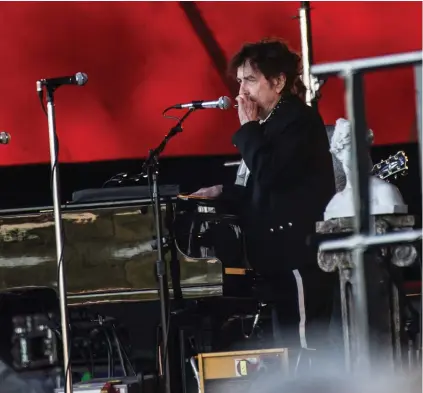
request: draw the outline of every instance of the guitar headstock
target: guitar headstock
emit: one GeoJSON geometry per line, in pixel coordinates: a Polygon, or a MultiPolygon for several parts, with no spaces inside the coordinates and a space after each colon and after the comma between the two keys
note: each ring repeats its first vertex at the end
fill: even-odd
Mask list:
{"type": "Polygon", "coordinates": [[[408,158],[404,151],[399,151],[394,155],[389,157],[388,159],[380,161],[379,163],[374,165],[371,172],[372,175],[380,178],[381,179],[385,180],[391,177],[395,178],[399,175],[403,176],[407,174],[408,166],[408,158]]]}

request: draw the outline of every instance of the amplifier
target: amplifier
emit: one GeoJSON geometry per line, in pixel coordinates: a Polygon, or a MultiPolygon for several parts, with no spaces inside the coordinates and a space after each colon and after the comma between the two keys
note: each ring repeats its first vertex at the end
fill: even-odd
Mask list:
{"type": "Polygon", "coordinates": [[[252,382],[265,375],[288,375],[288,350],[285,348],[277,349],[255,350],[230,352],[208,353],[198,354],[199,381],[200,387],[202,393],[224,392],[228,393],[245,391],[245,383],[250,384],[252,382]]]}
{"type": "MultiPolygon", "coordinates": [[[[105,379],[94,379],[88,382],[82,382],[73,384],[73,393],[142,393],[142,388],[141,383],[137,377],[121,377],[123,378],[105,379]]],[[[55,393],[64,393],[64,387],[60,387],[62,388],[55,389],[55,393]]]]}

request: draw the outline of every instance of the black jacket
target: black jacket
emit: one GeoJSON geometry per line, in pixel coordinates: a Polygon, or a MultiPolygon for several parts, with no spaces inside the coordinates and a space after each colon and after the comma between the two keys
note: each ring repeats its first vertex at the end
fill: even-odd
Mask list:
{"type": "Polygon", "coordinates": [[[242,222],[246,237],[247,258],[252,267],[259,272],[270,274],[317,263],[315,250],[305,244],[307,236],[315,232],[315,223],[323,218],[324,209],[334,194],[335,190],[332,160],[329,150],[329,143],[324,124],[318,112],[304,103],[297,96],[291,96],[282,100],[268,120],[262,124],[257,121],[252,121],[245,124],[235,133],[232,140],[251,171],[246,187],[238,186],[224,187],[222,197],[236,195],[241,208],[242,222]]]}

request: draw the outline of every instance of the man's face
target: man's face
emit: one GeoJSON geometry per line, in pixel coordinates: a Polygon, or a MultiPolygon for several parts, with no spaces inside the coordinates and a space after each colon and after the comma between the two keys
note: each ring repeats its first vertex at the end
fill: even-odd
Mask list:
{"type": "Polygon", "coordinates": [[[258,105],[260,118],[266,117],[279,101],[281,92],[285,82],[283,76],[269,80],[267,80],[263,74],[258,70],[252,67],[248,61],[244,65],[240,66],[237,71],[237,80],[240,85],[239,93],[247,96],[258,105]]]}

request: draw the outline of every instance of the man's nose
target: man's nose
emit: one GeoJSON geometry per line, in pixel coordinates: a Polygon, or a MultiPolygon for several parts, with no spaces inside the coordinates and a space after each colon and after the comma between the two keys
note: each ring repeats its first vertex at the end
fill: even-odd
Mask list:
{"type": "Polygon", "coordinates": [[[248,91],[247,90],[243,84],[241,84],[239,90],[239,94],[241,94],[248,95],[248,91]]]}

